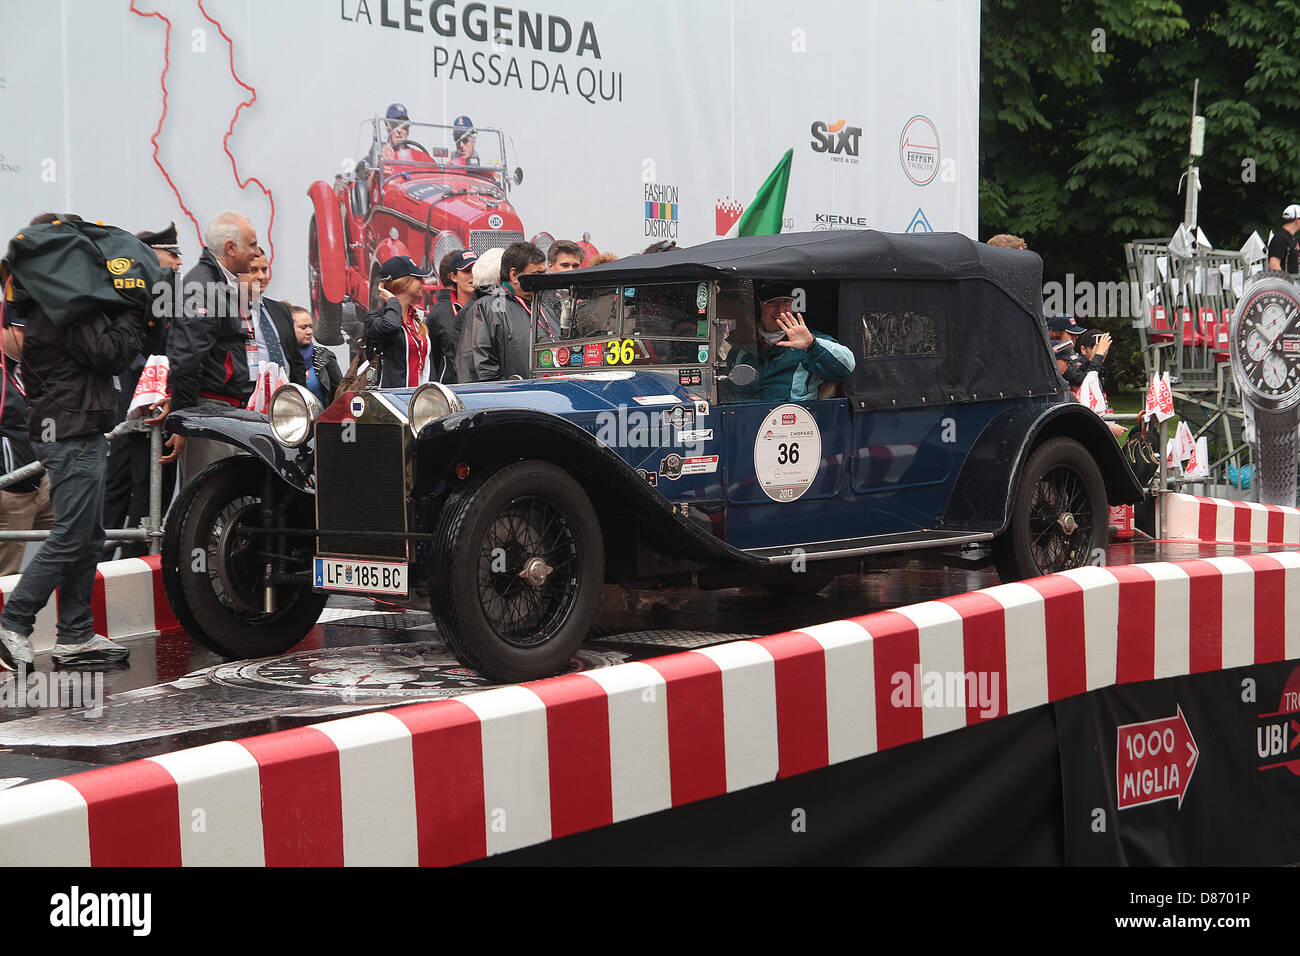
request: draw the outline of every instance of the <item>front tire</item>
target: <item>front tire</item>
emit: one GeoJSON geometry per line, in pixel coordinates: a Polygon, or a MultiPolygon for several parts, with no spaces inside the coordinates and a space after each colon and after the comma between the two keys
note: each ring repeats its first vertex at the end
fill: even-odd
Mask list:
{"type": "Polygon", "coordinates": [[[1106,488],[1095,461],[1085,447],[1072,438],[1051,438],[1032,452],[1017,482],[1009,527],[994,543],[994,557],[999,576],[1004,583],[1075,568],[1090,563],[1099,548],[1104,556],[1108,533],[1106,488]]]}
{"type": "MultiPolygon", "coordinates": [[[[258,554],[261,539],[240,534],[242,527],[260,526],[263,484],[268,469],[257,459],[242,455],[214,462],[183,487],[167,518],[162,545],[161,568],[165,592],[177,620],[195,641],[228,658],[242,659],[280,654],[299,643],[316,624],[328,596],[314,592],[309,583],[275,586],[276,612],[262,611],[264,559],[258,554]]],[[[311,498],[275,481],[290,497],[276,501],[277,510],[284,509],[288,527],[314,527],[311,498]]],[[[291,537],[289,547],[302,543],[291,537]]]]}
{"type": "Polygon", "coordinates": [[[447,502],[439,519],[432,565],[433,609],[441,634],[461,662],[497,682],[516,682],[546,677],[564,670],[591,630],[604,578],[603,540],[597,514],[583,490],[566,472],[547,462],[525,461],[508,465],[484,476],[447,502]]]}
{"type": "Polygon", "coordinates": [[[310,221],[308,244],[309,293],[313,312],[315,340],[320,344],[328,346],[337,346],[345,344],[342,329],[342,303],[330,302],[323,292],[322,257],[320,253],[316,219],[314,215],[310,221]]]}

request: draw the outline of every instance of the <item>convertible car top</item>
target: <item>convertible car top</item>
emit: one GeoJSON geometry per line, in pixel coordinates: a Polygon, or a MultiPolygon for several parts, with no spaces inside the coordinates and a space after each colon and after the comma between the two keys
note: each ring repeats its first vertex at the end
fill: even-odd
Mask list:
{"type": "MultiPolygon", "coordinates": [[[[629,256],[608,264],[587,268],[581,272],[583,284],[752,278],[804,281],[811,279],[878,279],[937,280],[981,279],[993,283],[1029,316],[1042,320],[1042,262],[1036,253],[990,246],[957,233],[897,234],[863,230],[859,231],[820,231],[725,239],[663,253],[629,256]]],[[[523,283],[530,289],[562,288],[574,284],[573,274],[553,273],[527,276],[523,283]]]]}

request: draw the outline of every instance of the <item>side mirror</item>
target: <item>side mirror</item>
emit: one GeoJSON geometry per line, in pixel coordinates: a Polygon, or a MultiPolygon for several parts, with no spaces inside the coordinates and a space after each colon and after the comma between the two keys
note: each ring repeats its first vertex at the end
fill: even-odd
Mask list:
{"type": "Polygon", "coordinates": [[[755,368],[745,364],[734,366],[729,375],[717,375],[717,381],[728,381],[733,385],[740,387],[745,387],[753,383],[757,377],[757,372],[755,368]]]}
{"type": "Polygon", "coordinates": [[[521,185],[523,180],[523,172],[521,167],[516,167],[512,175],[512,180],[515,185],[521,185]]]}

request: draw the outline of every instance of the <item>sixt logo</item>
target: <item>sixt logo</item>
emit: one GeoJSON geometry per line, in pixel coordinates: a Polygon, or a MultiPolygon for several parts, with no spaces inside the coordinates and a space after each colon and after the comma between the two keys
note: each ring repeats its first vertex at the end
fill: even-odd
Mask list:
{"type": "Polygon", "coordinates": [[[848,157],[854,157],[855,163],[859,153],[862,128],[847,126],[845,120],[841,119],[830,125],[822,121],[814,121],[809,129],[813,138],[810,144],[815,152],[828,153],[834,156],[844,154],[848,157]]]}

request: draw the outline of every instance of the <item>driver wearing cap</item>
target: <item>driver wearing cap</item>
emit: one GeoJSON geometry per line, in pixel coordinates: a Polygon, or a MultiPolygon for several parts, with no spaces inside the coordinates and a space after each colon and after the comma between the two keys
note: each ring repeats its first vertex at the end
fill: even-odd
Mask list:
{"type": "Polygon", "coordinates": [[[404,158],[399,153],[408,150],[407,143],[409,131],[409,118],[405,105],[398,103],[393,103],[387,108],[386,115],[387,139],[380,151],[380,157],[385,160],[392,160],[404,158]]]}
{"type": "Polygon", "coordinates": [[[739,344],[732,352],[732,366],[751,363],[758,373],[755,381],[747,386],[737,386],[725,381],[723,392],[726,400],[734,402],[759,402],[807,401],[817,398],[820,386],[825,382],[843,379],[853,372],[855,360],[851,350],[824,333],[811,331],[805,324],[802,314],[792,312],[794,297],[790,283],[758,282],[755,287],[757,310],[756,344],[739,344]]]}
{"type": "Polygon", "coordinates": [[[453,138],[456,150],[456,155],[451,161],[454,166],[478,165],[479,161],[475,153],[477,132],[470,118],[463,114],[455,119],[453,125],[453,138]]]}

